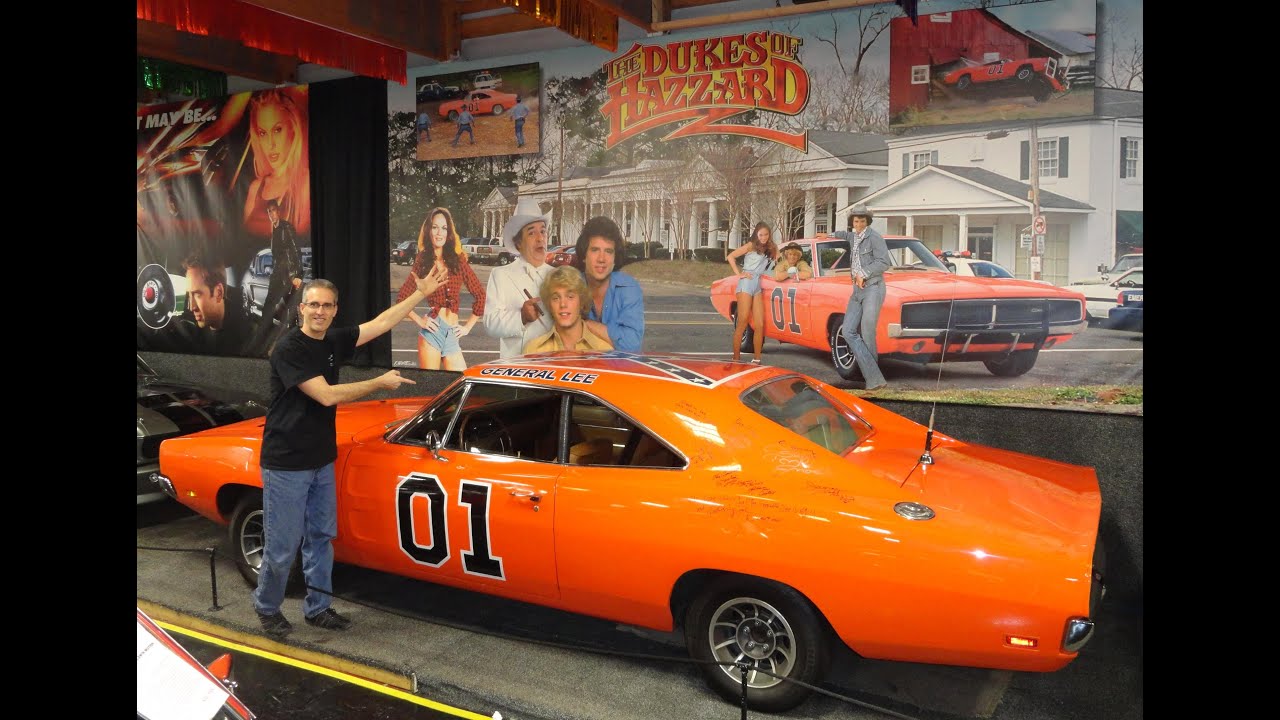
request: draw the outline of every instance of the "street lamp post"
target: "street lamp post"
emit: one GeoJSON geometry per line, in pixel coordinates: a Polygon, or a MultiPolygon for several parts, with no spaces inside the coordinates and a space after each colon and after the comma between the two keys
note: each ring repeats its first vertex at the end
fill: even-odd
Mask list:
{"type": "Polygon", "coordinates": [[[1042,236],[1035,226],[1040,215],[1039,190],[1039,158],[1037,126],[1033,120],[1030,125],[1030,167],[1032,214],[1032,241],[1030,251],[1030,260],[1031,278],[1038,281],[1042,275],[1040,249],[1040,240],[1042,236]]]}

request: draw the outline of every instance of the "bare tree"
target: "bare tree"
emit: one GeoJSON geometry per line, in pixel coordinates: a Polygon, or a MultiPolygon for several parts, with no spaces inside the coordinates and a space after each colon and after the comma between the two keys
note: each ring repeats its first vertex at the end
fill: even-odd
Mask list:
{"type": "Polygon", "coordinates": [[[1124,15],[1113,17],[1108,15],[1104,23],[1102,36],[1103,42],[1098,50],[1097,77],[1100,86],[1120,89],[1141,91],[1143,87],[1143,39],[1140,25],[1135,31],[1133,22],[1124,15]]]}
{"type": "Polygon", "coordinates": [[[777,237],[781,242],[796,237],[803,232],[803,225],[794,221],[798,210],[803,210],[806,191],[810,188],[801,178],[805,175],[800,170],[808,160],[805,154],[785,146],[778,146],[774,153],[762,159],[752,172],[753,201],[757,216],[767,222],[776,229],[777,237]]]}

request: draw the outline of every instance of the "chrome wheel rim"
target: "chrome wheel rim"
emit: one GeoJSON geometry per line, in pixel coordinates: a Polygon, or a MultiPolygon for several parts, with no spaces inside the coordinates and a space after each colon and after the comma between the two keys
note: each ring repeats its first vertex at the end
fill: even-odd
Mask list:
{"type": "Polygon", "coordinates": [[[840,329],[836,328],[832,333],[831,342],[833,353],[833,360],[841,369],[849,369],[854,366],[855,360],[847,342],[846,342],[840,329]]]}
{"type": "MultiPolygon", "coordinates": [[[[795,634],[786,618],[774,607],[756,598],[738,597],[727,601],[717,608],[707,631],[707,639],[713,658],[719,663],[744,663],[750,669],[746,670],[748,688],[761,689],[773,687],[782,682],[780,678],[756,671],[761,668],[779,676],[789,676],[795,665],[797,653],[795,634]]],[[[736,665],[723,665],[719,668],[735,683],[741,684],[743,671],[736,665]]]]}
{"type": "Polygon", "coordinates": [[[258,572],[261,566],[265,541],[264,516],[263,510],[259,509],[247,515],[242,525],[239,537],[239,547],[241,555],[248,566],[258,572]]]}

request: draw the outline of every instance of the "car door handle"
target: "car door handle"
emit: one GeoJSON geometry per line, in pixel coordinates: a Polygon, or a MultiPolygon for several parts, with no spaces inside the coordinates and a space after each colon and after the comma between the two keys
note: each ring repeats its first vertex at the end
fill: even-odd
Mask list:
{"type": "Polygon", "coordinates": [[[512,497],[526,498],[531,502],[540,502],[541,496],[534,491],[528,490],[520,490],[514,489],[509,492],[512,497]]]}

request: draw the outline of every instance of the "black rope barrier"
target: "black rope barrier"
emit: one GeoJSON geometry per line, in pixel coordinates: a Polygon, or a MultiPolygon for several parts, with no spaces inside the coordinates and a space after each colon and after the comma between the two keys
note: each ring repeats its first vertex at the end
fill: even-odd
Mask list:
{"type": "MultiPolygon", "coordinates": [[[[626,652],[517,636],[436,618],[429,619],[379,606],[303,584],[306,590],[318,592],[354,605],[406,619],[497,638],[553,648],[635,660],[683,663],[702,666],[736,667],[740,672],[741,691],[740,700],[741,720],[748,720],[748,671],[760,673],[787,683],[798,685],[818,694],[901,720],[920,720],[920,718],[834,692],[826,689],[775,673],[742,660],[728,661],[704,661],[685,656],[626,652]]],[[[196,553],[208,553],[209,557],[213,602],[210,611],[222,610],[217,601],[217,576],[215,558],[220,557],[234,564],[236,560],[212,547],[200,548],[169,548],[138,545],[137,550],[196,553]]]]}

